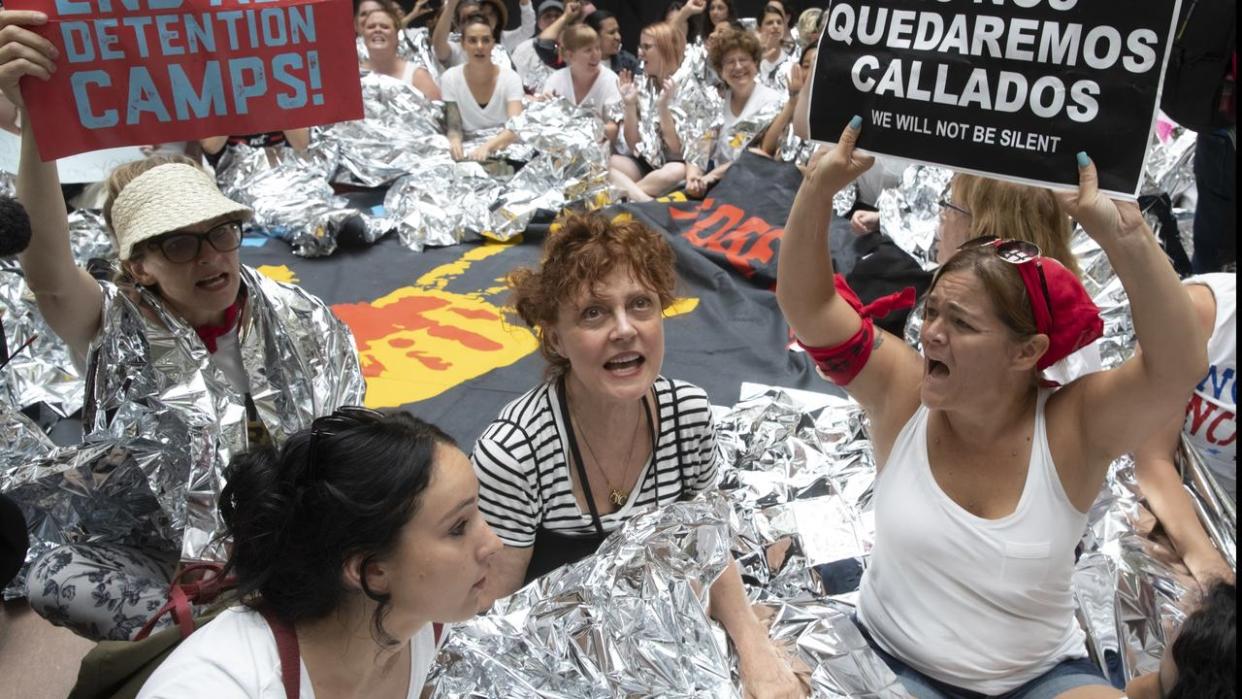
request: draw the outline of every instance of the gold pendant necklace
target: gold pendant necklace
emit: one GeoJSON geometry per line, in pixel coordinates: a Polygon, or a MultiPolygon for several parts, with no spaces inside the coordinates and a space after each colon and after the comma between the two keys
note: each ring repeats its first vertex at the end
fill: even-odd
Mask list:
{"type": "MultiPolygon", "coordinates": [[[[595,453],[586,433],[571,412],[571,419],[580,432],[595,465],[597,470],[604,479],[609,491],[608,498],[617,508],[623,508],[628,501],[631,492],[621,490],[614,486],[603,468],[602,463],[595,453]]],[[[645,410],[640,410],[630,442],[631,446],[623,466],[625,470],[622,476],[622,485],[628,479],[630,464],[632,460],[639,430],[643,420],[645,410]]]]}

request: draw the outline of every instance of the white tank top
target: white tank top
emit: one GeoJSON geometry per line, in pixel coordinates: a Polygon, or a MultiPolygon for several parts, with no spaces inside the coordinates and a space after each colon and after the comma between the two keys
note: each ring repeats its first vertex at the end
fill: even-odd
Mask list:
{"type": "Polygon", "coordinates": [[[1236,500],[1236,273],[1219,273],[1199,276],[1185,280],[1185,284],[1196,284],[1208,287],[1214,296],[1216,304],[1216,316],[1212,334],[1207,347],[1209,366],[1208,373],[1197,387],[1188,407],[1184,430],[1187,440],[1196,450],[1230,496],[1236,500]]]}
{"type": "Polygon", "coordinates": [[[931,471],[927,447],[928,409],[922,405],[901,432],[874,489],[876,540],[862,583],[859,618],[879,645],[923,674],[956,687],[989,695],[1002,694],[1042,675],[1066,659],[1086,657],[1085,635],[1077,623],[1071,585],[1075,548],[1085,531],[1087,514],[1077,511],[1064,491],[1048,446],[1044,411],[1050,391],[1039,392],[1034,437],[1025,487],[1014,513],[991,521],[967,512],[940,489],[931,471]]]}

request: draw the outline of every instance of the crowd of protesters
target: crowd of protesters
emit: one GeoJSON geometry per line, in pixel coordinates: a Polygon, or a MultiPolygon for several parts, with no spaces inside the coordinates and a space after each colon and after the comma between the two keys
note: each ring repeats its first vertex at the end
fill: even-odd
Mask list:
{"type": "MultiPolygon", "coordinates": [[[[87,389],[110,416],[143,399],[143,389],[197,382],[238,424],[205,426],[172,409],[226,479],[217,506],[229,544],[224,574],[236,575],[240,602],[177,647],[138,696],[165,697],[282,696],[282,634],[295,634],[304,696],[418,697],[440,640],[440,625],[466,620],[539,576],[589,555],[639,507],[659,507],[715,488],[723,461],[705,391],[663,373],[663,313],[673,304],[677,275],[671,246],[645,225],[585,214],[563,217],[538,266],[508,277],[517,315],[536,333],[548,369],[464,451],[445,432],[410,415],[367,412],[352,335],[323,302],[290,284],[271,281],[241,263],[239,248],[251,210],[221,194],[209,170],[232,144],[301,151],[315,138],[313,128],[213,137],[121,167],[106,182],[105,218],[118,246],[117,275],[102,283],[75,265],[57,169],[39,158],[17,82],[47,78],[62,60],[30,27],[42,22],[36,12],[0,10],[0,122],[23,139],[16,194],[30,215],[33,233],[20,265],[45,320],[89,372],[87,389]],[[300,361],[271,372],[280,339],[310,331],[319,344],[288,348],[300,361]],[[315,408],[275,418],[255,395],[315,408]]],[[[1236,642],[1234,571],[1204,530],[1173,457],[1182,440],[1194,447],[1230,499],[1236,494],[1235,399],[1215,378],[1236,375],[1236,287],[1230,229],[1196,235],[1196,276],[1180,280],[1137,206],[1103,197],[1090,153],[1078,153],[1079,187],[1072,195],[959,173],[939,201],[936,263],[921,310],[917,348],[883,330],[835,270],[828,241],[834,194],[869,174],[875,161],[853,149],[866,124],[856,116],[835,145],[798,164],[805,178],[784,227],[776,294],[791,331],[826,380],[845,390],[866,412],[879,471],[874,494],[876,537],[854,620],[869,643],[914,697],[1120,697],[1088,653],[1070,581],[1088,513],[1115,459],[1133,453],[1143,495],[1204,596],[1156,673],[1131,682],[1128,697],[1233,697],[1236,642]],[[1126,289],[1140,352],[1105,371],[1095,343],[1103,329],[1070,242],[1076,223],[1097,243],[1126,289]],[[1229,415],[1229,425],[1200,418],[1208,410],[1229,415]]],[[[406,9],[389,0],[359,0],[354,13],[360,71],[391,76],[442,107],[448,147],[454,159],[488,161],[519,139],[509,125],[532,100],[565,99],[602,124],[612,185],[624,201],[644,202],[678,191],[700,199],[727,178],[742,151],[778,160],[804,111],[822,13],[771,1],[754,17],[741,17],[730,0],[676,1],[627,48],[618,16],[580,0],[520,0],[516,22],[502,0],[419,0],[406,9]],[[685,133],[677,101],[690,82],[714,86],[721,110],[708,133],[685,133]],[[765,125],[738,146],[733,127],[762,117],[765,125]],[[422,37],[431,63],[402,48],[422,37]]],[[[165,553],[82,542],[55,548],[29,566],[26,598],[39,615],[93,639],[130,640],[163,603],[181,561],[165,553]]],[[[736,649],[747,697],[801,697],[807,693],[751,608],[733,562],[712,587],[711,611],[736,649]]],[[[856,235],[883,236],[880,215],[863,204],[850,213],[856,235]]],[[[1212,203],[1212,226],[1235,225],[1232,199],[1212,203]]],[[[1237,148],[1232,127],[1199,150],[1237,148]]],[[[5,504],[6,536],[19,520],[5,504]]]]}

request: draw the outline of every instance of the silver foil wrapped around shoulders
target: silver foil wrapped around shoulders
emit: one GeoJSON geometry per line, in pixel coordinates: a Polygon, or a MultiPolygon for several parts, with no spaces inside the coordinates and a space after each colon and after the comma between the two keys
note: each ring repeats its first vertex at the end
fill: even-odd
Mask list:
{"type": "MultiPolygon", "coordinates": [[[[144,290],[103,283],[104,301],[101,330],[88,353],[84,417],[85,444],[56,453],[56,461],[18,481],[10,479],[4,489],[33,479],[42,484],[38,502],[18,503],[64,514],[31,534],[39,541],[57,527],[65,540],[124,541],[126,536],[155,536],[187,560],[219,558],[223,553],[216,505],[223,482],[222,471],[232,457],[249,447],[246,398],[209,359],[209,353],[192,328],[168,311],[157,297],[144,290]],[[100,478],[80,478],[86,453],[98,442],[136,452],[145,444],[138,470],[156,508],[135,510],[101,485],[100,478]],[[114,513],[104,527],[91,508],[114,513]]],[[[249,395],[258,421],[276,444],[339,406],[361,404],[365,388],[351,333],[321,301],[297,287],[275,282],[244,266],[240,269],[247,302],[237,326],[241,356],[249,381],[249,395]]]]}
{"type": "Polygon", "coordinates": [[[11,358],[0,372],[0,402],[19,410],[43,404],[60,417],[68,417],[82,409],[84,395],[82,375],[72,360],[69,348],[49,327],[40,312],[35,298],[18,267],[0,268],[0,318],[11,358]]]}
{"type": "Polygon", "coordinates": [[[937,266],[935,246],[939,224],[939,200],[946,191],[954,173],[948,169],[925,165],[912,165],[903,172],[900,185],[896,188],[884,190],[875,203],[881,214],[881,230],[887,235],[902,249],[929,271],[937,266]]]}
{"type": "MultiPolygon", "coordinates": [[[[704,167],[707,163],[706,158],[698,162],[704,152],[710,159],[710,147],[704,143],[722,117],[723,102],[717,80],[712,79],[715,75],[710,66],[706,49],[700,42],[687,47],[683,62],[672,76],[675,92],[670,101],[669,107],[682,149],[682,159],[704,167]]],[[[659,91],[652,80],[643,75],[641,96],[645,97],[640,110],[641,124],[651,123],[655,131],[652,136],[659,139],[652,142],[663,145],[662,134],[659,130],[658,105],[659,91]]],[[[650,165],[659,168],[668,160],[663,158],[659,163],[650,159],[647,152],[642,152],[650,165]]],[[[648,130],[640,129],[645,147],[648,141],[648,130]]]]}
{"type": "Polygon", "coordinates": [[[735,161],[772,123],[784,106],[783,102],[773,103],[756,113],[735,121],[727,130],[724,125],[724,110],[729,108],[727,102],[728,97],[727,92],[721,103],[721,108],[711,126],[687,151],[687,162],[696,166],[705,172],[710,171],[710,166],[717,154],[723,154],[723,159],[729,162],[735,161]]]}

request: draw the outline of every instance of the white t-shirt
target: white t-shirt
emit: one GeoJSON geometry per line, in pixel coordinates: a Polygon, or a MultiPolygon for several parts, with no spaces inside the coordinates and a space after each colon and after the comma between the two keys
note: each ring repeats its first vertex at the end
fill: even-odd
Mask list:
{"type": "Polygon", "coordinates": [[[1198,275],[1184,281],[1185,285],[1202,285],[1210,288],[1216,303],[1216,316],[1208,347],[1209,371],[1197,387],[1188,406],[1184,430],[1187,440],[1196,450],[1222,487],[1236,500],[1236,275],[1232,273],[1198,275]]]}
{"type": "Polygon", "coordinates": [[[512,70],[501,68],[490,101],[484,106],[479,105],[471,92],[464,75],[464,66],[455,66],[444,73],[441,78],[442,101],[456,103],[461,113],[463,130],[468,133],[504,126],[508,119],[508,104],[512,101],[521,101],[524,95],[520,77],[512,70]]]}
{"type": "Polygon", "coordinates": [[[713,158],[716,165],[721,165],[732,160],[732,154],[736,149],[728,147],[727,140],[732,132],[733,127],[737,122],[745,120],[759,113],[773,104],[779,104],[784,101],[785,97],[782,93],[756,81],[754,88],[741,113],[735,114],[731,106],[731,91],[726,91],[722,105],[723,123],[719,131],[713,158]]]}
{"type": "MultiPolygon", "coordinates": [[[[286,695],[282,682],[279,655],[271,628],[259,613],[244,607],[235,607],[226,610],[183,641],[167,659],[161,663],[139,692],[137,699],[285,699],[286,695]]],[[[419,699],[436,652],[433,626],[428,624],[412,640],[408,699],[419,699]]],[[[300,662],[300,696],[304,699],[313,699],[314,693],[306,665],[300,662]]]]}
{"type": "Polygon", "coordinates": [[[242,360],[237,327],[236,324],[229,332],[217,338],[217,351],[210,356],[210,363],[222,372],[236,391],[242,395],[249,394],[250,390],[249,378],[242,360]]]}
{"type": "Polygon", "coordinates": [[[621,99],[618,76],[610,68],[601,65],[599,74],[588,92],[581,100],[577,100],[570,69],[566,67],[558,70],[550,76],[544,84],[543,92],[568,99],[579,106],[594,112],[606,121],[610,106],[620,103],[621,99]]]}

